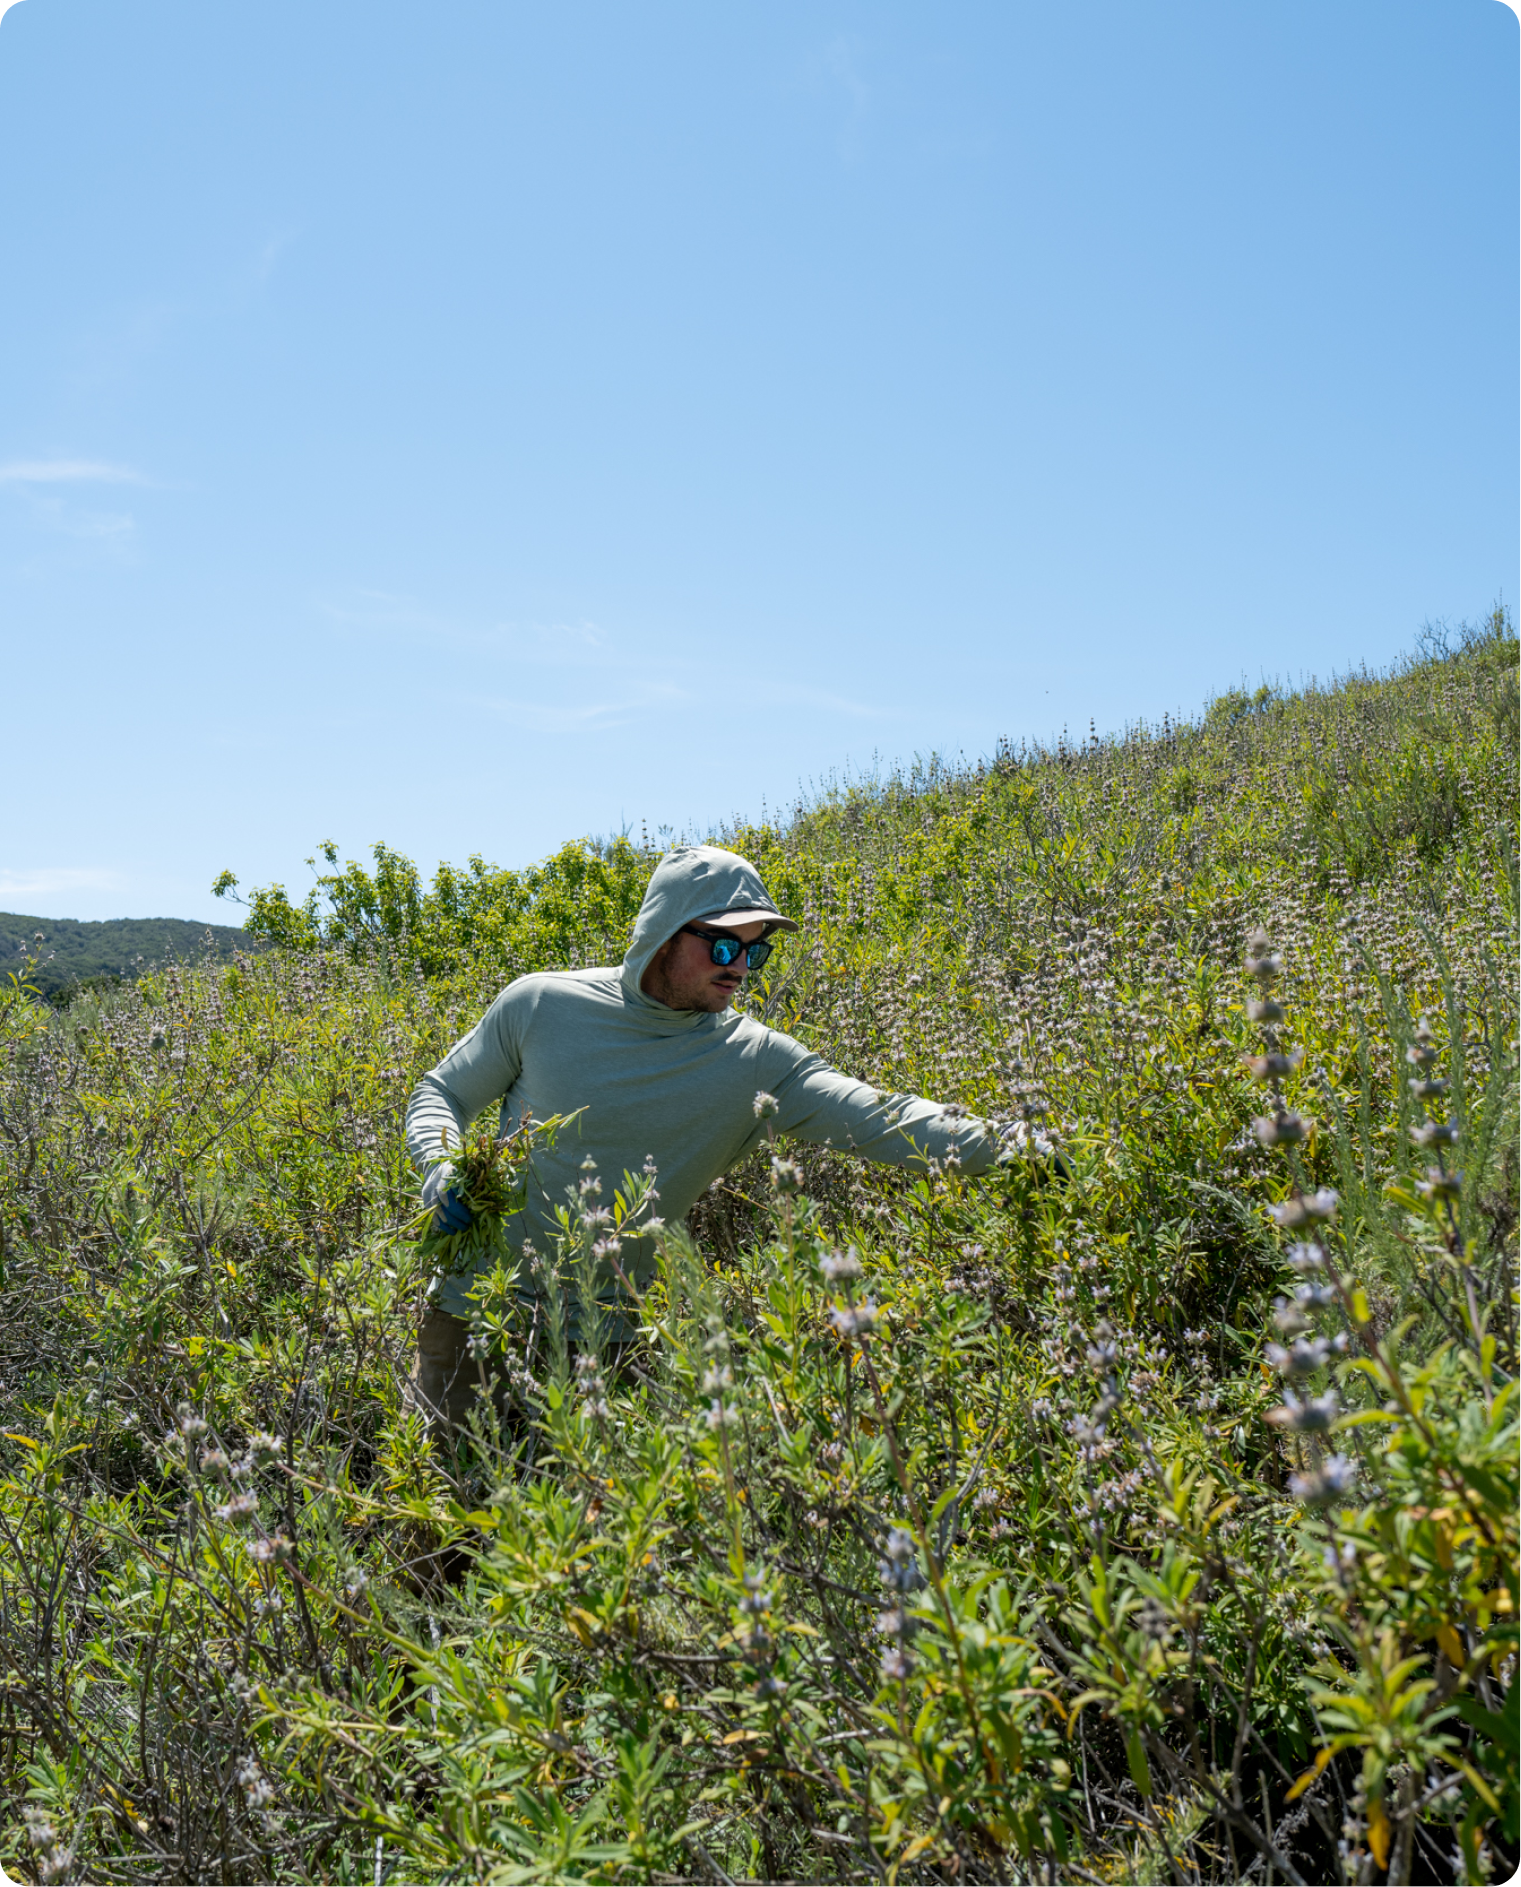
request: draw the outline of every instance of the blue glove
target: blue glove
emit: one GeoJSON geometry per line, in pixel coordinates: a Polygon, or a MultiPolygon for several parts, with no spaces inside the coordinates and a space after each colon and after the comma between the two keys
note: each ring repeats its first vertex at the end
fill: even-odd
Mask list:
{"type": "Polygon", "coordinates": [[[436,1232],[459,1233],[467,1229],[473,1221],[474,1215],[463,1199],[451,1189],[443,1193],[436,1203],[433,1224],[436,1232]]]}
{"type": "Polygon", "coordinates": [[[435,1234],[460,1233],[467,1229],[473,1221],[474,1214],[465,1202],[452,1189],[453,1167],[444,1161],[432,1167],[425,1180],[422,1191],[422,1203],[433,1208],[432,1229],[435,1234]]]}

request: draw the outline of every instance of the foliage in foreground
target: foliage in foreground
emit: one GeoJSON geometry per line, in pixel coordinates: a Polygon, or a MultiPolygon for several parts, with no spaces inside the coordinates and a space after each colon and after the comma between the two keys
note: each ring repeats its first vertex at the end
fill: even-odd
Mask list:
{"type": "MultiPolygon", "coordinates": [[[[253,919],[284,948],[51,1010],[20,986],[1,999],[0,1796],[7,1870],[44,1880],[705,1879],[1481,1880],[1516,1861],[1515,644],[1502,620],[1454,654],[1302,696],[1225,697],[1197,725],[841,790],[778,826],[732,834],[809,928],[768,963],[755,1005],[867,1078],[1043,1123],[1068,1155],[1065,1185],[1034,1162],[996,1182],[904,1177],[783,1146],[749,1163],[670,1233],[636,1348],[568,1354],[553,1325],[529,1346],[512,1326],[511,1254],[481,1307],[480,1347],[512,1355],[510,1404],[455,1455],[431,1444],[400,1393],[424,1279],[398,1114],[414,1078],[477,1014],[505,972],[617,954],[653,857],[633,846],[575,847],[493,893],[424,892],[401,860],[333,872],[326,909],[256,892],[253,919]]],[[[591,1174],[564,1214],[569,1287],[618,1216],[658,1209],[648,1175],[591,1174]]]]}

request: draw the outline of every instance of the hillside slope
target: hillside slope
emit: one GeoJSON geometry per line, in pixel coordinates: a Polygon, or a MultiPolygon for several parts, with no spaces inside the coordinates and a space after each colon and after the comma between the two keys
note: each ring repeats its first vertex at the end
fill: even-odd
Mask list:
{"type": "MultiPolygon", "coordinates": [[[[408,1091],[515,973],[618,957],[656,853],[624,841],[571,844],[527,871],[339,862],[300,905],[272,886],[249,894],[260,956],[172,967],[59,1008],[0,989],[0,1861],[22,1877],[147,1882],[786,1880],[1475,1882],[1507,1877],[1521,1857],[1517,1738],[1517,643],[1504,616],[1437,657],[1295,693],[1223,696],[1191,723],[838,785],[773,822],[730,831],[804,929],[782,940],[744,1000],[861,1078],[1003,1117],[1024,1149],[994,1175],[863,1166],[838,1148],[772,1144],[721,1179],[663,1244],[631,1354],[595,1337],[626,1220],[659,1208],[646,1173],[582,1172],[554,1254],[488,1248],[474,1359],[507,1375],[458,1453],[431,1437],[403,1393],[431,1267],[400,1127],[408,1091]],[[562,1341],[568,1289],[593,1335],[574,1357],[562,1341]]],[[[497,1158],[489,1109],[473,1161],[497,1158]]]]}
{"type": "Polygon", "coordinates": [[[262,946],[237,927],[201,925],[187,920],[160,918],[89,921],[41,918],[0,911],[0,974],[28,972],[28,980],[51,997],[102,979],[133,980],[144,968],[161,966],[173,960],[196,961],[206,954],[226,959],[237,949],[249,950],[262,946]]]}

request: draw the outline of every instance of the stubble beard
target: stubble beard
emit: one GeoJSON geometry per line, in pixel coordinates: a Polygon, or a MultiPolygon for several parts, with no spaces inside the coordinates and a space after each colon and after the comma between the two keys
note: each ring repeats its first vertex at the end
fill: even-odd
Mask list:
{"type": "Polygon", "coordinates": [[[666,1006],[678,1012],[699,1011],[718,1014],[727,1009],[738,991],[726,989],[705,980],[685,990],[677,988],[664,965],[655,967],[650,994],[666,1006]]]}

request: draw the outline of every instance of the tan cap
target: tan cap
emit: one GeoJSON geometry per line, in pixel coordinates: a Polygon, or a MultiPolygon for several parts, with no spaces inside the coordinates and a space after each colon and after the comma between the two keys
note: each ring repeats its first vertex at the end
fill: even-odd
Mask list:
{"type": "Polygon", "coordinates": [[[797,923],[765,905],[731,908],[719,914],[707,915],[698,918],[693,921],[720,928],[763,921],[771,930],[797,931],[799,927],[797,923]]]}

